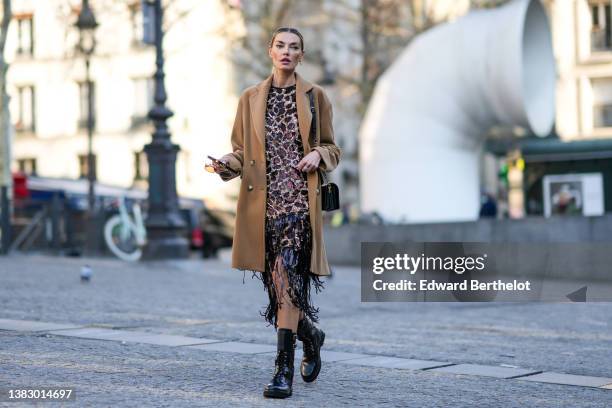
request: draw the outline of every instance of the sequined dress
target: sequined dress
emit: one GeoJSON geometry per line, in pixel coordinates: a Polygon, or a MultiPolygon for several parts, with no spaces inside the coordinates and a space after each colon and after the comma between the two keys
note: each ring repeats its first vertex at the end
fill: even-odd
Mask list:
{"type": "Polygon", "coordinates": [[[276,288],[271,275],[279,270],[274,267],[278,257],[287,271],[289,287],[289,293],[292,303],[314,321],[318,321],[318,309],[312,306],[310,296],[311,285],[314,285],[317,292],[324,287],[316,274],[311,273],[310,268],[312,245],[312,234],[309,215],[308,190],[306,173],[294,168],[305,155],[299,130],[296,103],[296,85],[282,88],[272,86],[268,94],[265,121],[265,142],[267,191],[265,229],[265,272],[260,275],[270,301],[266,310],[262,314],[271,325],[277,326],[277,306],[284,288],[276,288]]]}

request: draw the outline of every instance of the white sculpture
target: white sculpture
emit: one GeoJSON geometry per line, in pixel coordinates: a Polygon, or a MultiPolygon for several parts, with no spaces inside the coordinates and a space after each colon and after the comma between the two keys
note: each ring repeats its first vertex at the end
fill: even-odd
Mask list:
{"type": "Polygon", "coordinates": [[[529,129],[539,137],[549,134],[553,125],[556,75],[551,36],[547,16],[539,0],[517,0],[497,9],[473,11],[456,21],[438,26],[417,37],[378,81],[360,132],[360,156],[361,206],[364,212],[377,211],[385,220],[411,223],[477,220],[479,209],[479,158],[486,132],[495,124],[519,125],[529,129]]]}

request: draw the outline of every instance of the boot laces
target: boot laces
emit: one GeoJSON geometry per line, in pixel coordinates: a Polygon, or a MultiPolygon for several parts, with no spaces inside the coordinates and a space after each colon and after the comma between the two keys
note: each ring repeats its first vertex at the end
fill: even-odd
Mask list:
{"type": "Polygon", "coordinates": [[[275,376],[284,375],[290,370],[290,364],[291,364],[289,352],[287,351],[279,351],[276,358],[275,363],[276,369],[275,376]]]}
{"type": "Polygon", "coordinates": [[[304,350],[304,354],[309,357],[310,357],[314,356],[315,352],[315,347],[314,343],[310,337],[306,337],[303,341],[304,350]]]}
{"type": "Polygon", "coordinates": [[[285,366],[283,365],[288,365],[289,361],[289,356],[287,351],[279,351],[276,360],[276,365],[280,367],[285,366]]]}

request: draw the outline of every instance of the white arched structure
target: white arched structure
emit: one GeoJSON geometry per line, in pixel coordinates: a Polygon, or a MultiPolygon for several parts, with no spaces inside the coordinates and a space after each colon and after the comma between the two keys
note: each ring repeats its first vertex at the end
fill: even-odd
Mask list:
{"type": "Polygon", "coordinates": [[[453,22],[438,26],[416,37],[379,80],[360,131],[360,153],[361,207],[364,212],[376,211],[387,221],[414,223],[476,220],[479,212],[479,158],[486,132],[495,124],[521,125],[539,136],[550,134],[554,121],[554,95],[556,77],[550,30],[546,14],[539,0],[516,0],[500,8],[474,11],[453,22]]]}

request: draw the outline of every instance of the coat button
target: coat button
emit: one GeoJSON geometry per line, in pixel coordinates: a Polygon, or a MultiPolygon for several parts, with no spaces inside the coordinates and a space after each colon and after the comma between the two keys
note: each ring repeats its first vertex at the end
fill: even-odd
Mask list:
{"type": "Polygon", "coordinates": [[[255,160],[251,160],[250,162],[251,166],[255,165],[255,160]]]}
{"type": "Polygon", "coordinates": [[[253,190],[253,186],[252,185],[248,185],[248,189],[249,191],[253,190]]]}
{"type": "Polygon", "coordinates": [[[316,193],[319,194],[320,193],[320,189],[318,188],[316,188],[316,193]]]}

